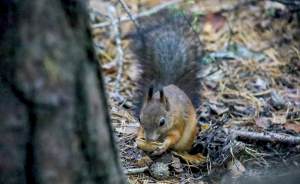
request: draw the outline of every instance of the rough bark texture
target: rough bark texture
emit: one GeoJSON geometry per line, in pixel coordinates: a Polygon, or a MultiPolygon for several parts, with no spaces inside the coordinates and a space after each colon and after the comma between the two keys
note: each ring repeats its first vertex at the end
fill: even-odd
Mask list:
{"type": "Polygon", "coordinates": [[[107,108],[103,83],[97,60],[94,55],[84,1],[75,0],[1,0],[0,5],[0,96],[0,183],[83,183],[123,183],[124,181],[116,148],[114,144],[107,108]]]}

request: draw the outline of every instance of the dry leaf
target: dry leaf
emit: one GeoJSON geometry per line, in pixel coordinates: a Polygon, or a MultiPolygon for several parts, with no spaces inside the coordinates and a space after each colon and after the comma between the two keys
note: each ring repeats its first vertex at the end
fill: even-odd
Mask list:
{"type": "Polygon", "coordinates": [[[265,129],[269,127],[271,123],[271,120],[269,118],[261,117],[259,119],[258,117],[255,121],[255,124],[259,127],[265,129]]]}
{"type": "Polygon", "coordinates": [[[180,161],[180,159],[174,156],[172,156],[172,161],[171,166],[174,168],[175,172],[180,173],[184,172],[183,171],[183,167],[180,161]]]}
{"type": "Polygon", "coordinates": [[[225,17],[218,13],[211,13],[207,15],[206,18],[204,26],[204,31],[209,33],[212,32],[217,32],[224,26],[226,19],[225,17]]]}
{"type": "Polygon", "coordinates": [[[293,130],[298,133],[300,133],[300,124],[291,122],[288,122],[284,124],[284,126],[286,129],[293,130]]]}
{"type": "Polygon", "coordinates": [[[137,165],[140,167],[143,167],[151,165],[153,162],[153,161],[150,157],[146,155],[147,156],[144,156],[140,159],[137,161],[137,165]]]}

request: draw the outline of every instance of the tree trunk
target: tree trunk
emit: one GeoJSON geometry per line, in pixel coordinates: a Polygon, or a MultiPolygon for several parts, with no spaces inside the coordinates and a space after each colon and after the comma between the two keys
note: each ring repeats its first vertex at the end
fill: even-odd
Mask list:
{"type": "Polygon", "coordinates": [[[118,153],[113,138],[106,100],[104,86],[98,63],[94,54],[91,37],[89,29],[87,12],[85,8],[84,0],[2,0],[0,4],[0,113],[0,183],[47,183],[51,184],[58,183],[124,183],[124,179],[120,165],[118,153]]]}

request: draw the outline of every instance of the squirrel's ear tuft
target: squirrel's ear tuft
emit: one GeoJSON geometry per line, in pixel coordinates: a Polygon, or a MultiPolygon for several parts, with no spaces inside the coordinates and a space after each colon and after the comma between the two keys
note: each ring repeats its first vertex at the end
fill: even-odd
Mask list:
{"type": "Polygon", "coordinates": [[[146,97],[147,101],[148,102],[152,99],[153,95],[153,86],[151,85],[148,90],[147,99],[146,97]]]}
{"type": "Polygon", "coordinates": [[[164,103],[165,100],[163,99],[165,98],[164,94],[163,89],[161,89],[159,90],[160,96],[160,102],[163,103],[164,103]]]}
{"type": "Polygon", "coordinates": [[[168,112],[169,110],[169,101],[168,100],[164,94],[163,89],[160,89],[159,94],[160,92],[160,103],[162,103],[165,107],[168,112]]]}

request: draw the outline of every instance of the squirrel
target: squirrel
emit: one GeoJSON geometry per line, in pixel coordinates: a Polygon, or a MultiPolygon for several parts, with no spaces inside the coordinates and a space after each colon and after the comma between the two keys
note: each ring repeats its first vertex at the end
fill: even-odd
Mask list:
{"type": "Polygon", "coordinates": [[[197,125],[196,112],[195,108],[199,106],[200,96],[200,80],[198,76],[202,52],[201,44],[197,34],[192,28],[190,24],[192,18],[186,16],[181,12],[174,10],[164,10],[149,17],[142,19],[138,32],[131,44],[131,48],[138,61],[138,65],[141,71],[139,78],[137,80],[137,88],[134,99],[135,105],[135,115],[139,118],[140,126],[136,140],[138,148],[150,152],[154,155],[160,155],[170,149],[180,153],[186,153],[191,149],[199,129],[197,125]]]}

